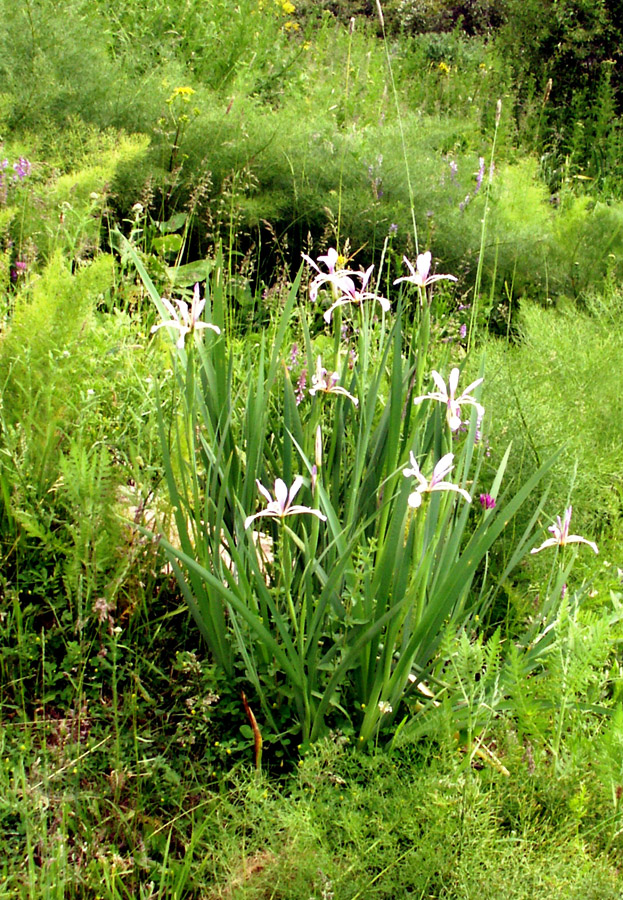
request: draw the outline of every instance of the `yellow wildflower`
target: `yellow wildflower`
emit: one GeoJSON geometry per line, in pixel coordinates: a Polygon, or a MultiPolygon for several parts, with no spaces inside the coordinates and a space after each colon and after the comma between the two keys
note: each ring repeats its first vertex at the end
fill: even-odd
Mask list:
{"type": "Polygon", "coordinates": [[[174,89],[171,95],[166,102],[170,104],[179,98],[184,102],[190,102],[190,98],[196,93],[194,89],[189,86],[181,86],[174,89]]]}

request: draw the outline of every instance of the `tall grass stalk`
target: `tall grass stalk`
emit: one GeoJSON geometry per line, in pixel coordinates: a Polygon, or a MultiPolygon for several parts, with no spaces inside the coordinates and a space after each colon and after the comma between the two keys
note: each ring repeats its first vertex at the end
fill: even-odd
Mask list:
{"type": "Polygon", "coordinates": [[[392,92],[396,109],[397,119],[401,137],[401,141],[405,170],[407,181],[411,215],[416,253],[419,253],[418,231],[415,214],[415,207],[414,194],[412,184],[404,129],[397,86],[395,81],[387,37],[385,28],[385,24],[381,0],[376,0],[377,9],[382,32],[388,71],[392,87],[392,92]]]}
{"type": "MultiPolygon", "coordinates": [[[[479,252],[476,275],[473,292],[473,299],[467,338],[467,352],[469,353],[475,338],[475,331],[477,327],[480,295],[487,230],[487,220],[490,203],[490,194],[493,177],[496,142],[501,118],[502,106],[502,100],[498,99],[496,108],[494,132],[492,143],[485,196],[485,204],[483,213],[479,252]]],[[[495,281],[495,270],[497,270],[497,247],[496,253],[493,282],[491,286],[491,292],[493,296],[495,281]]]]}
{"type": "MultiPolygon", "coordinates": [[[[349,24],[348,33],[349,33],[346,66],[344,93],[344,100],[345,114],[347,114],[348,108],[351,68],[351,60],[353,36],[355,27],[355,18],[351,17],[349,24]]],[[[338,210],[336,236],[336,244],[340,247],[340,236],[342,216],[343,186],[344,169],[346,152],[346,142],[343,140],[340,164],[340,170],[338,192],[338,210]]]]}

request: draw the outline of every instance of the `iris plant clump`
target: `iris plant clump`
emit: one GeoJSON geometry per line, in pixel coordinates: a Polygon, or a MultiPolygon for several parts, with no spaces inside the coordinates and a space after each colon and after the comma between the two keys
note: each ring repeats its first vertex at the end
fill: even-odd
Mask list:
{"type": "MultiPolygon", "coordinates": [[[[480,434],[485,411],[479,397],[484,375],[459,391],[460,367],[448,365],[448,349],[431,346],[431,290],[440,280],[455,282],[453,275],[431,275],[431,252],[418,255],[415,265],[404,259],[410,274],[395,281],[401,290],[393,303],[380,294],[372,269],[350,269],[335,247],[315,259],[304,257],[312,275],[307,296],[300,297],[301,269],[271,327],[250,350],[228,342],[222,260],[217,256],[202,299],[197,285],[190,310],[186,301],[160,298],[133,247],[127,247],[164,322],[153,327],[178,333],[173,349],[182,404],[173,430],[162,419],[160,427],[168,486],[180,545],[161,537],[195,620],[217,663],[229,677],[243,680],[249,704],[261,707],[264,736],[296,733],[298,741],[315,740],[332,727],[357,734],[360,743],[420,729],[447,696],[458,719],[467,714],[459,698],[452,698],[444,676],[450,635],[469,633],[487,613],[500,587],[487,563],[490,548],[551,466],[548,461],[513,495],[503,488],[508,449],[491,483],[479,486],[487,446],[480,434]],[[403,294],[415,288],[420,300],[406,325],[403,321],[403,294]],[[261,518],[271,553],[264,554],[249,526],[261,518]],[[294,363],[313,373],[309,388],[290,379],[294,363]],[[321,331],[312,334],[309,311],[316,304],[324,306],[321,331]],[[472,511],[472,496],[479,497],[482,511],[472,511]],[[425,392],[429,372],[436,390],[425,392]],[[257,510],[258,490],[266,505],[257,510]],[[449,367],[447,382],[439,371],[449,367]]],[[[532,524],[501,577],[502,581],[529,551],[532,524]]],[[[504,700],[498,685],[487,701],[489,712],[504,700]]],[[[575,541],[564,521],[560,526],[557,543],[575,541]]],[[[547,642],[533,641],[529,666],[547,642]]],[[[555,630],[550,619],[542,625],[551,637],[555,630]]]]}

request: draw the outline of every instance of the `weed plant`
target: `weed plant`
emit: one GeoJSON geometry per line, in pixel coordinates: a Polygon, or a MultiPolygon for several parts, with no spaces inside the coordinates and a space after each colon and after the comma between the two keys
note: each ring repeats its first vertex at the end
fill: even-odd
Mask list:
{"type": "MultiPolygon", "coordinates": [[[[162,462],[154,455],[149,420],[155,397],[148,368],[138,368],[135,354],[138,336],[127,315],[118,311],[103,318],[98,309],[113,285],[114,263],[106,254],[72,274],[60,254],[56,254],[39,277],[34,277],[13,295],[9,328],[3,336],[0,352],[3,391],[0,470],[2,494],[2,595],[6,618],[2,659],[2,700],[29,715],[41,694],[65,703],[68,672],[85,663],[84,654],[92,643],[94,623],[102,613],[130,603],[125,589],[135,577],[129,570],[142,551],[127,540],[120,521],[120,489],[132,476],[142,484],[141,472],[147,471],[155,481],[162,462]],[[32,651],[45,640],[46,687],[39,686],[32,651]]],[[[125,503],[140,509],[141,497],[137,492],[125,503]]]]}

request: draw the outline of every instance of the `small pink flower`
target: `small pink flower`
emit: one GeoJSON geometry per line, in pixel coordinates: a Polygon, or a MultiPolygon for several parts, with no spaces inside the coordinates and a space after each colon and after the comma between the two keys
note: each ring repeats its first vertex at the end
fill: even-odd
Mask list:
{"type": "Polygon", "coordinates": [[[312,378],[312,385],[309,392],[312,396],[320,392],[331,394],[339,394],[348,397],[356,407],[359,401],[344,388],[338,385],[339,375],[336,371],[330,375],[322,365],[322,361],[319,355],[317,359],[316,371],[312,378]]]}
{"type": "Polygon", "coordinates": [[[466,388],[460,396],[456,397],[460,372],[459,368],[453,368],[450,374],[447,388],[442,376],[433,369],[431,376],[439,390],[414,398],[414,404],[418,404],[426,399],[433,399],[447,406],[447,421],[452,432],[457,431],[462,425],[461,413],[461,404],[473,405],[477,409],[479,423],[484,415],[484,408],[476,399],[470,396],[471,391],[483,382],[483,378],[477,379],[466,388]]]}
{"type": "Polygon", "coordinates": [[[490,494],[486,493],[481,493],[479,499],[481,505],[485,510],[489,510],[495,508],[496,502],[494,498],[490,494]]]}
{"type": "Polygon", "coordinates": [[[351,272],[350,274],[360,279],[361,287],[357,290],[354,283],[350,277],[341,281],[338,286],[342,292],[342,296],[328,309],[324,312],[324,319],[328,324],[331,320],[333,311],[337,308],[343,305],[354,303],[362,306],[364,300],[370,299],[378,301],[385,312],[389,311],[390,307],[390,303],[388,299],[373,292],[367,291],[367,287],[374,267],[372,264],[365,272],[351,272]]]}
{"type": "Polygon", "coordinates": [[[274,498],[269,492],[258,480],[256,481],[258,489],[268,502],[266,508],[246,518],[244,524],[246,530],[255,519],[262,517],[270,517],[282,520],[288,516],[302,514],[311,514],[317,517],[322,521],[326,521],[326,516],[319,511],[302,505],[293,505],[293,500],[303,484],[302,476],[297,476],[289,490],[283,480],[279,478],[274,482],[274,498]]]}
{"type": "Polygon", "coordinates": [[[430,284],[443,279],[457,281],[456,276],[445,274],[433,275],[429,275],[432,257],[430,251],[417,255],[415,268],[405,255],[402,259],[410,271],[410,275],[399,278],[394,281],[394,285],[403,282],[408,282],[413,284],[420,288],[424,288],[430,284]]]}
{"type": "Polygon", "coordinates": [[[471,502],[471,497],[468,492],[456,485],[442,480],[453,468],[454,455],[449,453],[442,457],[435,466],[430,482],[423,476],[418,465],[415,455],[411,451],[410,458],[412,468],[405,468],[403,474],[407,477],[415,477],[418,483],[414,492],[409,495],[408,502],[410,507],[417,508],[422,504],[422,494],[438,491],[452,491],[461,494],[467,502],[471,502]]]}
{"type": "Polygon", "coordinates": [[[297,388],[295,396],[296,406],[300,405],[305,395],[305,390],[307,382],[307,371],[305,368],[301,370],[299,377],[297,381],[297,388]]]}
{"type": "Polygon", "coordinates": [[[206,303],[205,297],[201,300],[200,295],[199,283],[194,286],[193,300],[190,310],[187,303],[182,300],[175,299],[178,308],[177,310],[165,296],[160,299],[172,318],[159,323],[153,326],[151,330],[152,333],[163,327],[173,328],[179,331],[179,337],[176,343],[177,349],[183,349],[186,335],[201,329],[209,329],[220,335],[220,330],[217,326],[198,320],[206,303]]]}
{"type": "Polygon", "coordinates": [[[531,553],[534,554],[539,552],[547,547],[554,546],[565,546],[571,543],[583,543],[588,545],[597,555],[599,551],[595,543],[577,535],[569,535],[570,522],[572,511],[571,505],[565,511],[563,519],[557,516],[556,523],[552,524],[548,529],[554,536],[544,541],[540,547],[531,549],[531,553]]]}

